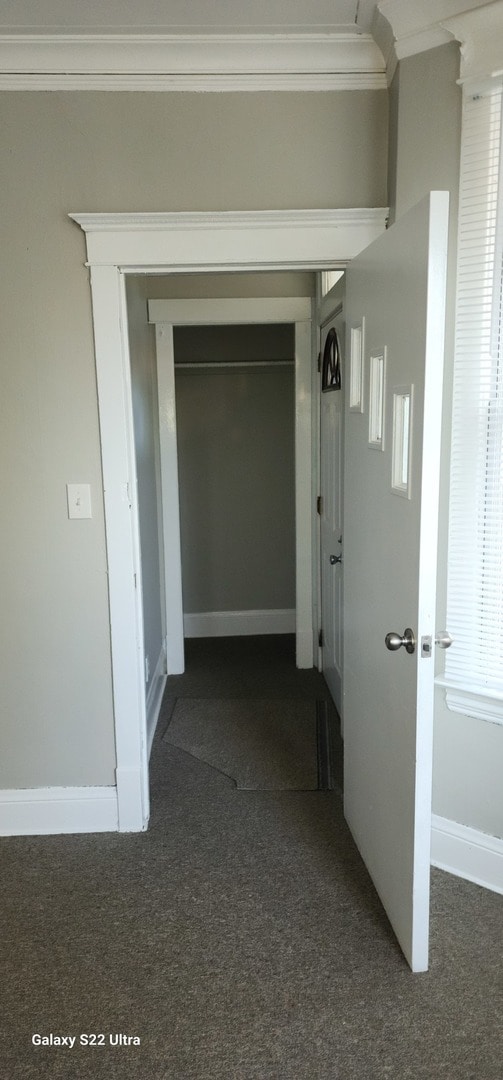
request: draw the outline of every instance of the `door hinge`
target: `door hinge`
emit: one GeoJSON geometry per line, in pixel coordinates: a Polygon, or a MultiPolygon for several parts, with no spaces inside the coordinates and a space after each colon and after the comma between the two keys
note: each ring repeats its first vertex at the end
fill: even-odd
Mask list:
{"type": "Polygon", "coordinates": [[[323,512],[323,498],[320,494],[317,498],[316,507],[317,505],[317,514],[321,516],[323,512]]]}
{"type": "Polygon", "coordinates": [[[317,370],[319,374],[321,371],[321,350],[318,354],[317,365],[317,370]]]}
{"type": "Polygon", "coordinates": [[[320,628],[318,638],[318,644],[321,649],[324,645],[324,636],[323,629],[320,628]]]}

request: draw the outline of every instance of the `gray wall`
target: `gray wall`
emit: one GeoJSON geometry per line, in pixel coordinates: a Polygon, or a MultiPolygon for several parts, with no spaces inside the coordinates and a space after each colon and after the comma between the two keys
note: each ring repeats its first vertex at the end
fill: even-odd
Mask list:
{"type": "Polygon", "coordinates": [[[148,298],[170,299],[236,297],[316,297],[316,274],[298,271],[297,272],[234,272],[230,273],[153,275],[148,278],[148,298]]]}
{"type": "Polygon", "coordinates": [[[67,216],[70,211],[205,210],[380,206],[386,199],[387,96],[385,92],[201,94],[59,92],[0,94],[3,149],[0,171],[3,211],[1,220],[0,313],[2,403],[0,459],[3,521],[1,537],[2,667],[0,698],[0,782],[3,787],[113,783],[115,765],[105,538],[90,295],[83,233],[67,216]],[[91,483],[94,517],[89,521],[67,521],[65,484],[70,480],[91,483]]]}
{"type": "Polygon", "coordinates": [[[189,613],[295,608],[295,430],[294,367],[251,367],[256,360],[294,359],[294,327],[246,327],[181,328],[175,331],[175,362],[201,362],[201,370],[178,368],[176,372],[176,397],[184,612],[189,613]],[[250,368],[205,368],[204,363],[229,362],[235,360],[250,362],[250,368]]]}
{"type": "Polygon", "coordinates": [[[398,217],[422,199],[425,193],[432,189],[450,190],[454,213],[457,206],[459,171],[459,153],[461,122],[461,90],[456,81],[459,76],[459,46],[454,43],[400,61],[390,92],[389,141],[389,191],[391,218],[398,217]]]}
{"type": "Polygon", "coordinates": [[[249,325],[186,326],[174,327],[175,364],[194,363],[249,363],[287,360],[293,361],[295,353],[295,335],[294,324],[251,324],[249,325]]]}
{"type": "Polygon", "coordinates": [[[164,570],[162,554],[162,520],[160,474],[160,462],[155,327],[147,323],[147,278],[135,277],[127,280],[128,326],[131,372],[140,534],[145,658],[150,667],[149,685],[162,650],[165,633],[164,618],[164,605],[160,602],[164,591],[164,570]]]}
{"type": "MultiPolygon", "coordinates": [[[[444,401],[437,627],[442,630],[446,625],[446,602],[450,428],[455,314],[455,282],[461,117],[461,89],[456,83],[459,73],[459,47],[453,43],[402,61],[399,65],[390,94],[389,188],[392,217],[399,216],[430,189],[448,189],[451,195],[446,350],[446,377],[444,401]]],[[[501,778],[503,771],[503,728],[450,711],[446,708],[444,691],[437,687],[435,712],[433,811],[439,815],[497,836],[503,836],[503,802],[501,798],[501,778]]],[[[443,671],[443,655],[436,649],[437,673],[443,671]]]]}

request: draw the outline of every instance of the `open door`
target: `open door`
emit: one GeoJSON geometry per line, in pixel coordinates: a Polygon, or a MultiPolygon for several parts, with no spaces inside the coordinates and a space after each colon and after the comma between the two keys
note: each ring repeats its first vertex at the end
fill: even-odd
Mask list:
{"type": "Polygon", "coordinates": [[[358,386],[359,353],[363,335],[362,409],[345,407],[344,529],[344,761],[346,818],[404,953],[413,971],[426,971],[428,964],[429,898],[434,661],[437,542],[448,215],[448,193],[433,192],[351,262],[347,275],[346,297],[347,357],[353,386],[358,386]]]}

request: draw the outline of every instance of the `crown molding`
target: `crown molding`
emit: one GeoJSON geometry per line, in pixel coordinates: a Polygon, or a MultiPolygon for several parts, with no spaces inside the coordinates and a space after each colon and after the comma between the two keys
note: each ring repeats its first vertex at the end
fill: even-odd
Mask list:
{"type": "Polygon", "coordinates": [[[453,40],[453,35],[441,26],[432,26],[423,30],[395,41],[394,47],[397,61],[429,50],[450,42],[453,40]]]}
{"type": "Polygon", "coordinates": [[[500,71],[503,65],[498,44],[502,40],[501,0],[421,0],[379,0],[370,34],[328,29],[322,32],[198,33],[8,33],[0,34],[0,90],[215,91],[326,91],[383,89],[390,83],[399,60],[456,40],[461,43],[462,80],[500,71]]]}
{"type": "MultiPolygon", "coordinates": [[[[395,39],[399,42],[408,39],[413,40],[416,36],[420,47],[422,35],[439,26],[443,26],[445,21],[466,11],[490,6],[491,0],[465,0],[421,0],[420,4],[417,0],[378,0],[378,10],[387,20],[392,28],[395,39]]],[[[424,51],[419,47],[417,51],[424,51]]]]}
{"type": "Polygon", "coordinates": [[[323,92],[387,89],[386,74],[380,73],[272,74],[229,74],[225,75],[167,74],[144,75],[138,74],[36,74],[0,73],[0,91],[90,91],[145,92],[323,92]]]}
{"type": "Polygon", "coordinates": [[[69,213],[69,217],[87,233],[163,231],[195,229],[227,229],[284,228],[320,228],[364,226],[379,226],[381,232],[389,208],[367,208],[344,208],[313,210],[290,210],[199,212],[125,212],[69,213]]]}
{"type": "MultiPolygon", "coordinates": [[[[422,0],[421,5],[415,0],[379,0],[374,28],[385,20],[391,31],[393,42],[392,48],[384,48],[382,42],[382,29],[374,35],[385,57],[389,84],[399,61],[408,57],[454,41],[460,42],[462,56],[467,27],[486,28],[485,38],[489,52],[497,54],[498,44],[502,40],[500,22],[491,33],[489,27],[493,21],[492,9],[500,7],[501,0],[427,0],[422,0]]],[[[481,55],[481,65],[485,67],[486,61],[481,55]]]]}
{"type": "Polygon", "coordinates": [[[483,78],[500,76],[503,71],[503,0],[495,0],[482,8],[478,8],[460,14],[444,21],[445,28],[461,43],[460,83],[469,82],[483,78]]]}
{"type": "Polygon", "coordinates": [[[386,88],[385,65],[380,49],[370,34],[339,33],[331,34],[241,34],[39,35],[30,34],[0,35],[0,88],[18,90],[34,89],[187,90],[333,90],[386,88]]]}

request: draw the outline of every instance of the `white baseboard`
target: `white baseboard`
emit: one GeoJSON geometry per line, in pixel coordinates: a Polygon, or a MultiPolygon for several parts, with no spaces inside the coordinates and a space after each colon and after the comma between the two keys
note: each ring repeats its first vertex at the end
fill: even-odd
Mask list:
{"type": "Polygon", "coordinates": [[[27,789],[0,790],[0,835],[6,836],[75,833],[113,832],[118,830],[117,788],[113,786],[104,787],[54,787],[27,789]]]}
{"type": "Polygon", "coordinates": [[[197,613],[184,615],[184,631],[186,638],[273,634],[286,634],[295,633],[296,625],[296,609],[272,610],[221,611],[197,613]]]}
{"type": "Polygon", "coordinates": [[[156,667],[151,678],[149,688],[146,699],[146,718],[147,736],[148,756],[150,759],[151,748],[157,725],[162,700],[167,679],[166,668],[166,654],[164,649],[162,649],[157,662],[156,667]]]}
{"type": "Polygon", "coordinates": [[[493,891],[503,894],[503,840],[437,815],[432,815],[432,834],[431,861],[432,865],[473,882],[493,891]]]}

